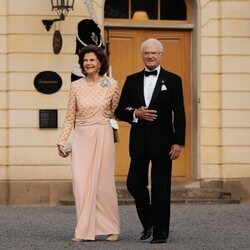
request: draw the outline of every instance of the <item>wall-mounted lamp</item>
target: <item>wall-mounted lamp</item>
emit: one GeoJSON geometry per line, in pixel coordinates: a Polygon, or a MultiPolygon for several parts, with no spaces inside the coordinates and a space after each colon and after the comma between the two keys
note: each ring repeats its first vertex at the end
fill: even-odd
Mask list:
{"type": "Polygon", "coordinates": [[[51,27],[54,22],[59,21],[65,20],[65,18],[70,10],[72,9],[73,11],[74,4],[74,0],[51,0],[52,12],[54,9],[59,17],[60,18],[48,20],[42,20],[43,23],[47,31],[49,31],[51,27]]]}
{"type": "Polygon", "coordinates": [[[149,19],[148,16],[147,12],[142,10],[137,10],[139,11],[135,11],[133,15],[132,19],[136,21],[145,21],[149,19]]]}

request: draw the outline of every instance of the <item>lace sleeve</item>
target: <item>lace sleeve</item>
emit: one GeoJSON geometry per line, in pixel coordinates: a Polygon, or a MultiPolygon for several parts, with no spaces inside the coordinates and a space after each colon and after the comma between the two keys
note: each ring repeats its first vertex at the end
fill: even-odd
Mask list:
{"type": "Polygon", "coordinates": [[[111,117],[114,117],[114,112],[116,108],[118,105],[119,100],[120,96],[119,89],[117,81],[114,81],[113,93],[112,97],[111,106],[111,117]]]}
{"type": "Polygon", "coordinates": [[[76,113],[76,98],[75,89],[71,83],[71,85],[69,97],[67,113],[65,118],[64,121],[61,134],[60,135],[57,145],[64,145],[67,141],[73,127],[75,121],[76,113]]]}

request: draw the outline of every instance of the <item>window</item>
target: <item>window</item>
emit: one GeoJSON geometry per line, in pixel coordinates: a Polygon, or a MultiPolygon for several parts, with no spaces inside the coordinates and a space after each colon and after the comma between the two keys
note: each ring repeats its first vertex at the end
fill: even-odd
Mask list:
{"type": "Polygon", "coordinates": [[[186,20],[187,18],[187,16],[186,11],[187,13],[186,5],[184,0],[161,0],[160,2],[161,6],[160,11],[160,19],[163,20],[186,20]]]}
{"type": "Polygon", "coordinates": [[[135,1],[131,1],[131,14],[132,18],[133,16],[136,11],[145,11],[147,14],[149,19],[158,19],[158,2],[153,0],[145,1],[139,1],[133,0],[135,1]]]}
{"type": "Polygon", "coordinates": [[[129,17],[129,0],[107,0],[105,1],[105,5],[104,12],[105,18],[115,18],[128,19],[129,17]]]}
{"type": "Polygon", "coordinates": [[[128,0],[106,0],[105,5],[104,14],[105,18],[126,19],[133,19],[134,13],[137,11],[143,11],[147,13],[149,20],[187,20],[187,10],[185,0],[128,0]]]}

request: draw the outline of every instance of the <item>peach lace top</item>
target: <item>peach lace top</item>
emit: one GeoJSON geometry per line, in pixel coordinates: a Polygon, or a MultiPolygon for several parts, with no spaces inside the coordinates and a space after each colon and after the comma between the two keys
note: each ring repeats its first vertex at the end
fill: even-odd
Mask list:
{"type": "Polygon", "coordinates": [[[73,127],[76,119],[85,119],[90,117],[97,113],[99,109],[105,117],[109,118],[113,117],[114,111],[118,104],[119,98],[120,96],[118,87],[118,83],[112,78],[105,76],[101,78],[100,82],[96,83],[93,85],[89,85],[85,78],[80,79],[71,83],[68,105],[67,113],[64,121],[62,131],[58,141],[57,145],[64,145],[67,141],[73,127]],[[105,83],[103,87],[101,83],[105,83]]]}

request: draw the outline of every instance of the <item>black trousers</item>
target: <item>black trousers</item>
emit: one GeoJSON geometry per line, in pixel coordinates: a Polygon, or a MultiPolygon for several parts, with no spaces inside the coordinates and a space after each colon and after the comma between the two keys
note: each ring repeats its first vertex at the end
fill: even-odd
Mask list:
{"type": "Polygon", "coordinates": [[[151,159],[146,156],[145,157],[135,158],[131,158],[131,160],[127,182],[127,187],[130,193],[135,200],[136,207],[138,215],[144,229],[148,229],[153,226],[153,238],[168,238],[169,233],[170,213],[171,180],[172,170],[172,161],[170,158],[158,159],[151,159]],[[149,166],[150,160],[152,164],[151,173],[151,197],[150,195],[148,187],[149,166]]]}

